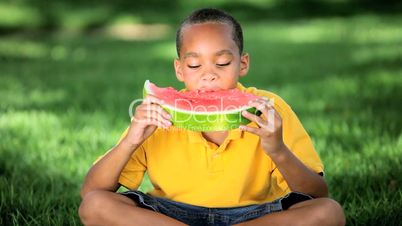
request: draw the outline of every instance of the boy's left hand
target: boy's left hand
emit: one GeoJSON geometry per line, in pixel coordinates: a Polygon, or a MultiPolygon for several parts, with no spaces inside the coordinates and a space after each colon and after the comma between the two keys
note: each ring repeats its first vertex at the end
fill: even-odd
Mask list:
{"type": "Polygon", "coordinates": [[[286,147],[283,141],[282,130],[282,119],[279,114],[274,108],[272,104],[266,99],[261,98],[249,102],[249,106],[255,107],[262,112],[261,116],[258,116],[247,111],[243,111],[242,114],[243,116],[251,121],[256,123],[258,127],[250,127],[242,124],[239,128],[242,130],[255,134],[261,138],[261,144],[266,154],[269,155],[276,154],[280,152],[286,147]]]}

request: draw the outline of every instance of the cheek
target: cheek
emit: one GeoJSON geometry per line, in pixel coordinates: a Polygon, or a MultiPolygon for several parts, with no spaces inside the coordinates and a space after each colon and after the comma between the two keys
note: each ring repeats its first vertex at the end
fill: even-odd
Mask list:
{"type": "Polygon", "coordinates": [[[194,71],[190,70],[184,70],[183,72],[183,76],[184,82],[189,83],[191,84],[196,82],[198,77],[194,71]]]}
{"type": "Polygon", "coordinates": [[[226,68],[228,69],[224,72],[226,73],[223,73],[223,76],[232,77],[237,77],[239,75],[240,71],[241,70],[237,67],[229,67],[231,68],[226,68]]]}
{"type": "Polygon", "coordinates": [[[183,77],[186,77],[184,78],[189,79],[194,78],[195,73],[194,72],[194,71],[188,68],[184,68],[182,71],[183,73],[183,77]]]}

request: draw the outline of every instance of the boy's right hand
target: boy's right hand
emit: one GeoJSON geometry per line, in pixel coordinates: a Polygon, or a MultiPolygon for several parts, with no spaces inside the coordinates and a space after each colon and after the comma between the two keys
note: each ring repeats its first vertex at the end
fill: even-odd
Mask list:
{"type": "Polygon", "coordinates": [[[171,118],[170,114],[164,110],[160,105],[164,102],[156,97],[151,95],[147,95],[147,96],[140,105],[136,108],[135,113],[133,117],[127,134],[123,140],[134,147],[138,146],[143,142],[155,131],[157,127],[165,128],[169,128],[172,124],[170,120],[171,118]]]}

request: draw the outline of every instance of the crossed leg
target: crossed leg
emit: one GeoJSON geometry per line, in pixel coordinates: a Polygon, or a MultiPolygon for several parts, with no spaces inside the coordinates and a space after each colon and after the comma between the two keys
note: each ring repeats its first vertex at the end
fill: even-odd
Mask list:
{"type": "MultiPolygon", "coordinates": [[[[87,194],[84,198],[79,209],[79,213],[82,223],[89,226],[102,225],[125,225],[152,226],[156,225],[161,226],[181,226],[185,224],[167,216],[144,208],[138,207],[136,203],[127,197],[112,192],[104,191],[94,191],[87,194]]],[[[316,225],[323,226],[341,226],[345,225],[345,217],[341,206],[334,200],[327,198],[319,198],[298,203],[293,205],[287,210],[270,214],[245,222],[234,225],[237,226],[260,226],[279,225],[308,226],[316,225]]]]}
{"type": "Polygon", "coordinates": [[[346,222],[345,221],[345,217],[341,206],[335,201],[331,199],[327,198],[318,198],[312,200],[304,201],[293,205],[287,210],[270,214],[248,221],[234,225],[237,226],[258,226],[281,225],[304,226],[344,226],[346,222]]]}
{"type": "Polygon", "coordinates": [[[185,224],[167,216],[150,210],[139,207],[134,201],[127,197],[112,192],[104,191],[92,191],[84,197],[79,208],[79,215],[83,224],[88,226],[115,225],[155,226],[155,225],[162,226],[181,226],[185,224]]]}

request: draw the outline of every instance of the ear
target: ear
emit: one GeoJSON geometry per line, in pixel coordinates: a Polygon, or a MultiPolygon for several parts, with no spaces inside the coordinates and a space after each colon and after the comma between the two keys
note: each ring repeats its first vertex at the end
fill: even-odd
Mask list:
{"type": "Polygon", "coordinates": [[[177,59],[174,59],[174,66],[177,79],[182,82],[184,81],[182,70],[181,63],[179,58],[175,58],[177,59]]]}
{"type": "Polygon", "coordinates": [[[248,53],[244,53],[241,55],[240,62],[240,71],[239,76],[241,77],[245,76],[248,72],[249,68],[249,55],[248,53]]]}

